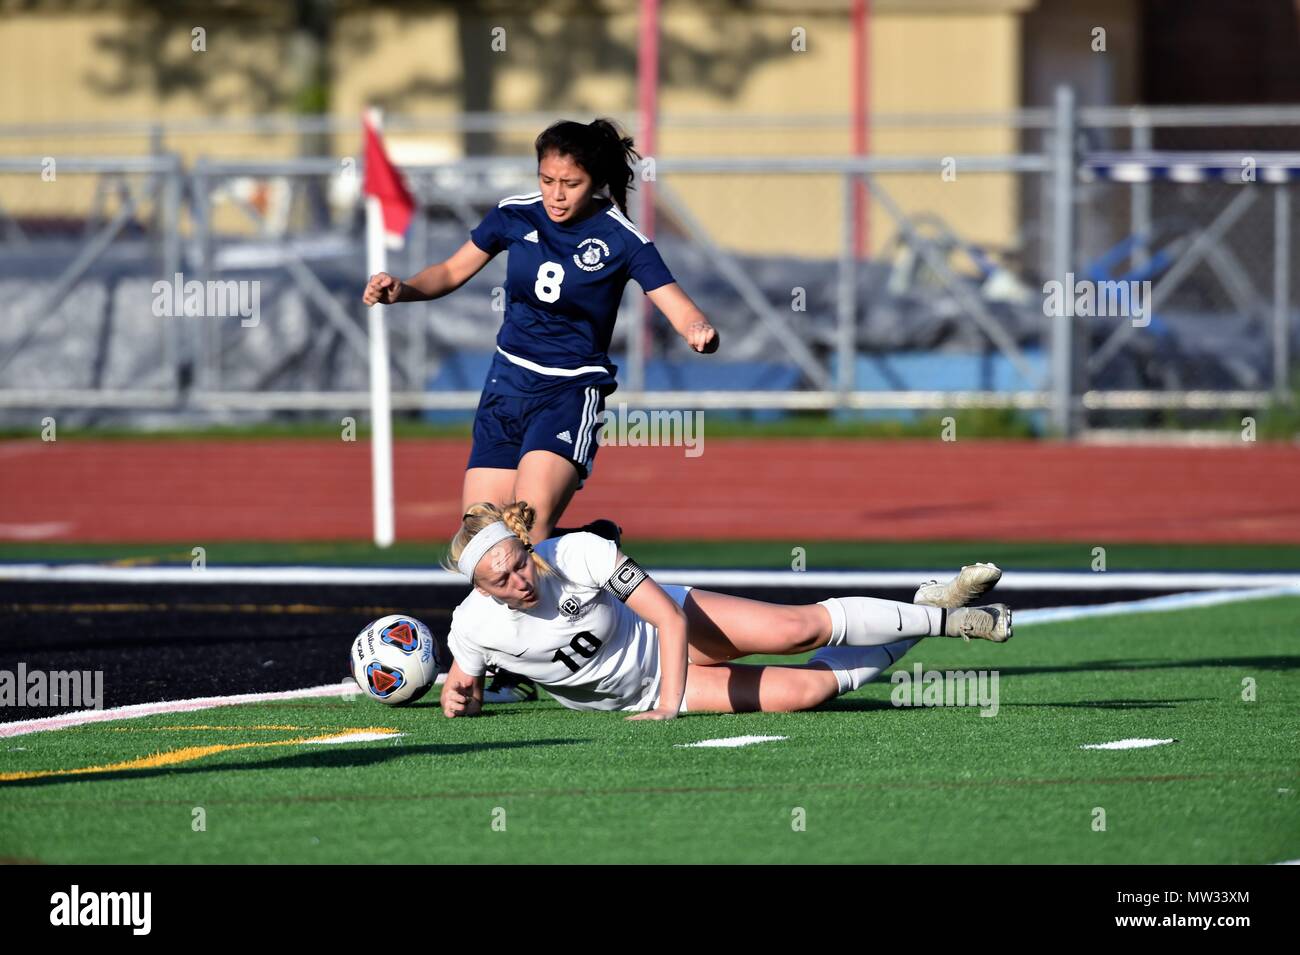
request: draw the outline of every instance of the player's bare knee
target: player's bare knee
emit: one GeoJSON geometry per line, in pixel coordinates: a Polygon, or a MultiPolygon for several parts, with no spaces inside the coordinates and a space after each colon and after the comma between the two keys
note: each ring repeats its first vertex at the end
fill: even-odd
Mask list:
{"type": "Polygon", "coordinates": [[[817,618],[804,607],[791,607],[784,616],[783,623],[787,644],[791,653],[807,652],[818,648],[823,641],[822,629],[817,618]]]}
{"type": "Polygon", "coordinates": [[[811,683],[802,690],[799,700],[800,705],[794,708],[798,711],[814,709],[837,695],[834,691],[829,690],[823,685],[811,683]]]}

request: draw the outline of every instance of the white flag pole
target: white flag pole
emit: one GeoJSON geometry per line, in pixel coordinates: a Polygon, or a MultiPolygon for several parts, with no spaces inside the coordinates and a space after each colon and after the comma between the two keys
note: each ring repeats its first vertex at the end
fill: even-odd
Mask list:
{"type": "MultiPolygon", "coordinates": [[[[391,396],[387,339],[383,305],[376,304],[368,309],[369,366],[370,377],[372,497],[373,527],[374,541],[377,547],[386,548],[394,542],[394,506],[391,416],[391,396]]],[[[366,196],[367,248],[367,262],[368,276],[386,270],[386,250],[382,208],[378,197],[366,196]]],[[[376,108],[367,109],[367,117],[377,134],[382,129],[382,113],[376,108]]]]}

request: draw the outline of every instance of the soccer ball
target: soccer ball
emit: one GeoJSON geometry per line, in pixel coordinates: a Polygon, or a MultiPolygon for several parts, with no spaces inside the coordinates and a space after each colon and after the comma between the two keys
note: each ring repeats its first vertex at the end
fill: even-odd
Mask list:
{"type": "Polygon", "coordinates": [[[433,684],[438,671],[437,646],[429,627],[413,617],[399,614],[386,616],[368,624],[354,640],[349,657],[351,672],[355,681],[370,698],[386,705],[400,705],[412,702],[423,696],[433,684]]]}

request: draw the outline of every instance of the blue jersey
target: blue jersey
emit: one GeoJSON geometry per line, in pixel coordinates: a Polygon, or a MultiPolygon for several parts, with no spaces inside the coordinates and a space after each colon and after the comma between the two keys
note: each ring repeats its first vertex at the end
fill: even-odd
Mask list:
{"type": "Polygon", "coordinates": [[[505,320],[497,337],[497,354],[485,390],[526,396],[572,384],[613,386],[616,369],[607,354],[625,285],[632,278],[647,292],[675,281],[652,243],[608,199],[597,199],[596,211],[581,220],[561,225],[550,221],[540,192],[503,199],[470,234],[475,246],[491,256],[508,249],[505,320]]]}

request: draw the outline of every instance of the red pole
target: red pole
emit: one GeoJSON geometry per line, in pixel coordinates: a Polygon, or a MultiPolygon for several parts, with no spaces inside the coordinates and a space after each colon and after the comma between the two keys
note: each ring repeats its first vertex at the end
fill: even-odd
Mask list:
{"type": "MultiPolygon", "coordinates": [[[[643,157],[654,158],[657,145],[657,96],[659,80],[659,55],[658,50],[659,28],[659,0],[641,0],[638,51],[638,89],[639,135],[638,150],[643,157]]],[[[642,177],[637,185],[640,195],[638,228],[653,241],[655,227],[654,180],[642,177]]],[[[642,356],[649,357],[652,341],[651,325],[653,316],[653,307],[648,296],[641,296],[642,318],[642,356]]]]}
{"type": "MultiPolygon", "coordinates": [[[[643,157],[653,157],[656,149],[657,117],[659,0],[642,0],[638,52],[638,102],[640,125],[638,149],[643,157]]],[[[649,238],[654,239],[654,227],[653,180],[643,180],[636,185],[641,192],[641,203],[639,229],[649,238]]]]}
{"type": "MultiPolygon", "coordinates": [[[[852,53],[852,94],[853,150],[855,156],[866,156],[869,150],[869,133],[867,120],[869,111],[868,35],[870,0],[853,0],[851,13],[853,34],[852,53]]],[[[865,256],[869,242],[869,224],[866,185],[860,181],[855,184],[852,214],[855,254],[859,259],[865,256]]]]}

